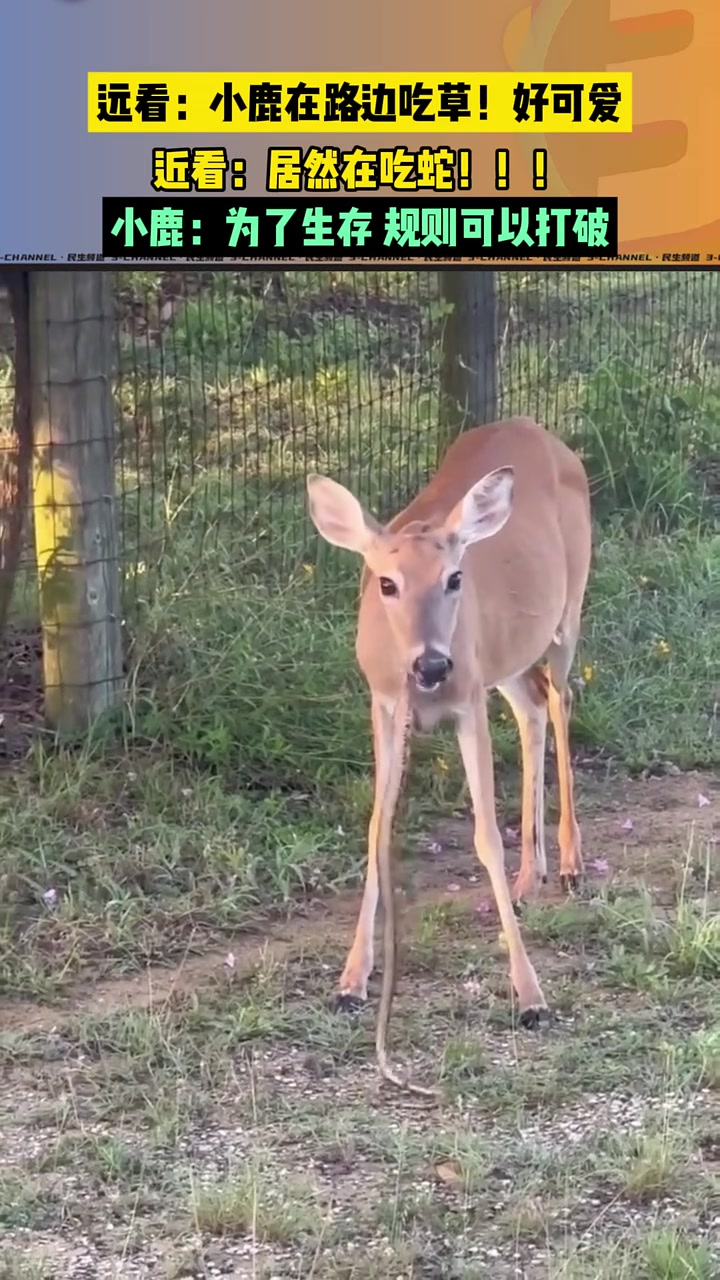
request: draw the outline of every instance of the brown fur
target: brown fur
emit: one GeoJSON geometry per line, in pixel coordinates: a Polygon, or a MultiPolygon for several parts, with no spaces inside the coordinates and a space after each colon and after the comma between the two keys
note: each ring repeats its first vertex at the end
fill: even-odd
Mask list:
{"type": "MultiPolygon", "coordinates": [[[[415,521],[435,530],[472,485],[497,467],[512,466],[514,474],[513,508],[507,522],[497,535],[467,548],[463,564],[466,585],[471,580],[475,590],[464,592],[452,655],[457,664],[453,679],[432,697],[448,707],[465,697],[470,675],[460,657],[464,648],[476,645],[484,685],[489,688],[541,661],[567,612],[579,613],[588,573],[590,553],[589,494],[586,476],[580,460],[564,443],[529,419],[518,419],[468,430],[456,439],[433,478],[417,497],[388,523],[388,531],[398,536],[387,546],[387,556],[399,557],[404,539],[411,535],[414,549],[424,545],[415,540],[415,521]]],[[[372,570],[364,565],[358,623],[357,658],[370,687],[391,696],[397,692],[402,666],[372,570]]],[[[429,538],[433,551],[438,541],[429,538]]]]}

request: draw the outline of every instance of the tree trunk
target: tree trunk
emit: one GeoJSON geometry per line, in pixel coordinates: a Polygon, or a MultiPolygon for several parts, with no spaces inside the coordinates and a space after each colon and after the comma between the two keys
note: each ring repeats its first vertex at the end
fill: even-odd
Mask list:
{"type": "Polygon", "coordinates": [[[15,366],[14,405],[11,423],[3,430],[0,448],[0,641],[4,634],[9,614],[16,574],[21,553],[29,489],[29,481],[32,453],[32,425],[28,306],[29,281],[27,272],[5,272],[0,280],[8,289],[14,330],[15,366]]]}

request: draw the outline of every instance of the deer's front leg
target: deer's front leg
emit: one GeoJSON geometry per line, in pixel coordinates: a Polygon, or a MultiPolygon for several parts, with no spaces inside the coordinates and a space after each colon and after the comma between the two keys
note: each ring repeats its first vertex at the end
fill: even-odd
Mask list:
{"type": "Polygon", "coordinates": [[[373,696],[371,708],[375,773],[374,803],[368,831],[368,862],[363,897],[355,934],[339,984],[336,1007],[343,1011],[352,1011],[367,999],[367,985],[374,966],[374,931],[379,895],[377,861],[378,842],[382,831],[386,830],[388,840],[398,792],[392,795],[387,794],[391,773],[393,734],[392,729],[392,708],[373,696]]]}
{"type": "Polygon", "coordinates": [[[543,1015],[547,1015],[547,1006],[535,972],[527,954],[513,906],[505,872],[503,846],[496,818],[492,748],[483,694],[463,712],[458,724],[457,734],[473,806],[475,822],[475,845],[478,858],[488,871],[509,953],[511,979],[519,1000],[522,1025],[535,1026],[543,1015]]]}

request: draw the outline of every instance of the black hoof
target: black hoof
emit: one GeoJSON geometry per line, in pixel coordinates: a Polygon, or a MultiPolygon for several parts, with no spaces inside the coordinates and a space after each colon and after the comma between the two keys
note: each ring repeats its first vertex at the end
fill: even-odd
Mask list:
{"type": "Polygon", "coordinates": [[[360,997],[351,993],[338,993],[334,998],[332,1002],[332,1010],[337,1013],[356,1015],[364,1008],[366,1001],[360,997]]]}
{"type": "Polygon", "coordinates": [[[541,882],[544,886],[548,883],[548,878],[547,874],[545,874],[541,876],[541,882]]]}
{"type": "Polygon", "coordinates": [[[580,875],[572,874],[560,874],[560,884],[563,891],[567,894],[576,894],[580,888],[582,879],[580,875]]]}
{"type": "Polygon", "coordinates": [[[525,903],[523,898],[518,898],[513,901],[512,905],[515,916],[521,918],[523,913],[523,908],[525,903]]]}
{"type": "Polygon", "coordinates": [[[544,1007],[532,1007],[521,1012],[519,1020],[522,1028],[529,1030],[537,1030],[543,1025],[547,1025],[551,1020],[551,1015],[550,1010],[544,1007]]]}

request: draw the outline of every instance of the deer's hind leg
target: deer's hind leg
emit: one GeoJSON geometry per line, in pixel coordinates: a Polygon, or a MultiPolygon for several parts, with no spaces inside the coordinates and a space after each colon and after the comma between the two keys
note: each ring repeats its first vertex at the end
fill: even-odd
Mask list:
{"type": "Polygon", "coordinates": [[[544,781],[546,740],[548,709],[548,675],[543,668],[536,666],[497,687],[499,691],[510,707],[518,725],[521,747],[522,779],[521,864],[512,892],[515,903],[534,896],[539,883],[547,881],[547,864],[544,833],[544,781]]]}
{"type": "Polygon", "coordinates": [[[547,655],[548,693],[548,708],[555,738],[560,806],[558,837],[560,853],[560,877],[562,888],[572,890],[577,887],[583,872],[583,865],[580,829],[575,816],[573,776],[570,751],[569,728],[574,696],[568,679],[574,658],[579,630],[579,619],[565,621],[562,632],[551,645],[547,655]]]}

